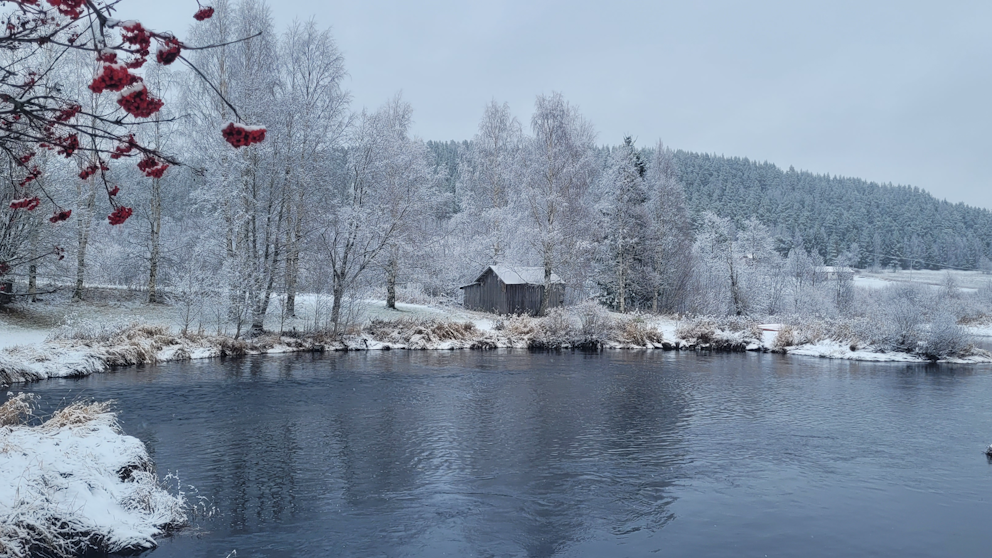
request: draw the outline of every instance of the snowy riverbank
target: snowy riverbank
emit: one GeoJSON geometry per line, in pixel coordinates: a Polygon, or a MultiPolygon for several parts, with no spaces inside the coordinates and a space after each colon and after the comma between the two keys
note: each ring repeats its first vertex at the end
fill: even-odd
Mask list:
{"type": "MultiPolygon", "coordinates": [[[[825,335],[806,341],[779,343],[780,324],[761,325],[742,319],[696,319],[679,321],[673,318],[615,315],[600,309],[585,307],[543,318],[513,317],[457,321],[436,307],[432,314],[420,313],[396,319],[372,319],[357,333],[333,338],[324,334],[281,336],[272,334],[245,341],[227,336],[179,335],[166,326],[133,324],[95,333],[82,332],[73,338],[22,344],[0,349],[0,386],[58,377],[75,377],[108,371],[114,367],[216,357],[279,353],[370,350],[549,349],[584,349],[588,350],[645,349],[738,352],[775,352],[793,355],[882,362],[925,362],[935,360],[920,354],[884,350],[842,342],[825,335]]],[[[992,362],[992,354],[971,348],[965,354],[938,359],[943,362],[962,363],[992,362]]]]}
{"type": "Polygon", "coordinates": [[[0,556],[72,556],[94,551],[100,553],[133,553],[156,546],[154,538],[188,523],[186,504],[181,496],[173,496],[161,487],[144,444],[136,438],[124,435],[118,427],[115,416],[105,403],[76,403],[62,409],[41,424],[31,425],[31,398],[21,393],[0,406],[0,508],[0,556]]]}

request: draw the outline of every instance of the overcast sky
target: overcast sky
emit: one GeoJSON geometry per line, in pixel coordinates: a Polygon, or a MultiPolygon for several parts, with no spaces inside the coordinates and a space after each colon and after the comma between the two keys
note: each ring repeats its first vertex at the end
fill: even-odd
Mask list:
{"type": "MultiPolygon", "coordinates": [[[[992,153],[992,2],[986,1],[725,1],[635,2],[541,1],[378,1],[272,0],[273,14],[280,30],[295,18],[313,19],[330,28],[346,60],[354,108],[376,108],[399,90],[414,108],[416,134],[426,140],[471,139],[488,100],[506,101],[527,127],[536,95],[559,90],[596,127],[599,144],[617,144],[628,134],[644,147],[661,140],[675,148],[749,158],[816,172],[922,187],[939,197],[992,209],[992,187],[986,162],[992,153]]],[[[117,15],[184,35],[196,9],[196,0],[124,0],[117,15]]]]}

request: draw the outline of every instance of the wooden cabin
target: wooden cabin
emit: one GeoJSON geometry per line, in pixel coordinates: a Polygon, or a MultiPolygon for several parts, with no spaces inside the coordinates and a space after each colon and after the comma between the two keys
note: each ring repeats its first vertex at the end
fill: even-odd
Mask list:
{"type": "MultiPolygon", "coordinates": [[[[486,268],[473,283],[460,287],[464,294],[463,308],[499,314],[522,314],[537,315],[540,309],[542,296],[545,288],[544,267],[526,267],[507,265],[491,265],[486,268]]],[[[549,300],[549,308],[561,307],[564,303],[565,282],[552,272],[550,284],[551,294],[549,300]]]]}

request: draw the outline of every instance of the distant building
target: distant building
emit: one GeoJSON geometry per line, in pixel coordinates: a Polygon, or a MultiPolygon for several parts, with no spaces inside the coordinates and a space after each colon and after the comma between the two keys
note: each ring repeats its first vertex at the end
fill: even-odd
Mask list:
{"type": "MultiPolygon", "coordinates": [[[[508,265],[491,265],[484,270],[473,283],[462,287],[464,295],[463,308],[499,314],[522,314],[537,315],[540,309],[542,296],[545,288],[545,273],[543,267],[523,267],[508,265]]],[[[564,300],[565,282],[556,274],[552,273],[550,283],[549,309],[563,306],[564,300]]]]}
{"type": "Polygon", "coordinates": [[[824,278],[829,281],[832,280],[853,280],[856,271],[853,268],[845,266],[822,266],[816,270],[823,274],[824,278]]]}

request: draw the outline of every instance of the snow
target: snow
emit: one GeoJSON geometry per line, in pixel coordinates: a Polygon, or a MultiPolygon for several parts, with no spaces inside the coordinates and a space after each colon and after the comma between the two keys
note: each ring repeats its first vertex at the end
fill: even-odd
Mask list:
{"type": "Polygon", "coordinates": [[[101,549],[106,552],[131,551],[155,547],[154,538],[169,528],[181,526],[186,520],[183,501],[160,488],[147,452],[141,440],[120,433],[114,414],[101,405],[88,406],[77,404],[63,411],[76,410],[63,416],[58,413],[46,423],[36,426],[19,424],[0,427],[0,495],[0,549],[15,555],[22,554],[38,532],[57,534],[55,539],[62,549],[80,553],[88,536],[97,535],[103,538],[101,549]]]}
{"type": "Polygon", "coordinates": [[[118,98],[121,99],[125,98],[133,94],[141,91],[146,89],[145,83],[139,81],[121,90],[118,95],[118,98]]]}
{"type": "Polygon", "coordinates": [[[19,345],[30,345],[43,343],[47,335],[47,331],[26,329],[11,325],[6,325],[0,322],[0,350],[19,345]]]}
{"type": "Polygon", "coordinates": [[[873,272],[866,270],[858,270],[854,278],[854,285],[860,287],[871,289],[885,288],[893,285],[910,283],[923,285],[935,288],[941,288],[949,275],[953,279],[958,289],[962,292],[974,292],[988,285],[992,280],[992,276],[978,271],[940,270],[905,270],[873,272]]]}
{"type": "Polygon", "coordinates": [[[854,286],[870,289],[877,289],[886,288],[893,285],[893,281],[889,281],[875,277],[867,277],[856,275],[853,280],[854,286]]]}
{"type": "MultiPolygon", "coordinates": [[[[514,284],[543,284],[545,280],[545,269],[542,267],[528,267],[508,265],[491,265],[487,269],[491,268],[498,277],[507,285],[514,284]]],[[[556,273],[551,273],[551,283],[559,283],[564,282],[556,273]]],[[[476,281],[482,278],[483,273],[476,281]]]]}
{"type": "Polygon", "coordinates": [[[849,346],[835,341],[824,340],[816,343],[787,348],[787,354],[798,356],[807,356],[848,360],[883,362],[927,362],[923,358],[906,353],[890,352],[876,352],[868,350],[851,350],[849,346]]]}
{"type": "MultiPolygon", "coordinates": [[[[194,335],[189,337],[179,336],[175,311],[164,305],[147,305],[136,302],[94,302],[69,304],[53,299],[43,303],[18,305],[16,311],[0,313],[0,385],[58,377],[73,377],[105,372],[116,366],[220,357],[231,350],[231,340],[222,336],[194,335]],[[110,341],[110,335],[126,329],[127,319],[164,328],[166,334],[128,333],[127,338],[110,341]],[[75,340],[46,340],[47,336],[58,339],[57,333],[69,329],[111,332],[99,341],[75,340]]],[[[414,349],[419,350],[446,350],[480,348],[528,348],[535,338],[535,322],[521,330],[496,331],[497,323],[507,324],[507,318],[451,306],[399,303],[396,309],[387,309],[383,300],[366,299],[352,302],[357,323],[411,321],[389,338],[375,337],[366,333],[331,343],[273,335],[241,345],[237,352],[248,354],[275,354],[301,351],[414,349]],[[473,332],[416,333],[412,328],[431,321],[446,323],[467,323],[473,325],[473,332]]],[[[640,316],[634,317],[607,312],[611,320],[639,320],[647,330],[658,332],[664,341],[603,340],[603,349],[664,348],[697,349],[695,341],[679,339],[678,328],[683,322],[673,317],[640,316]]],[[[321,294],[302,294],[297,297],[297,318],[281,319],[275,310],[266,323],[266,330],[307,331],[313,328],[317,317],[329,315],[332,298],[321,294]]],[[[820,343],[787,349],[791,355],[879,361],[921,361],[916,356],[867,350],[852,351],[840,344],[820,343]]],[[[772,351],[781,324],[761,324],[761,337],[720,331],[715,339],[722,349],[727,343],[752,351],[772,351]]],[[[992,337],[992,324],[976,324],[967,329],[971,334],[992,337]]],[[[970,362],[990,360],[979,356],[964,360],[970,362]]],[[[564,340],[559,346],[568,347],[572,341],[564,340]]],[[[698,348],[710,348],[709,342],[703,342],[698,348]]],[[[870,276],[871,281],[893,284],[870,276]]],[[[574,327],[578,327],[578,318],[573,315],[574,327]]]]}

